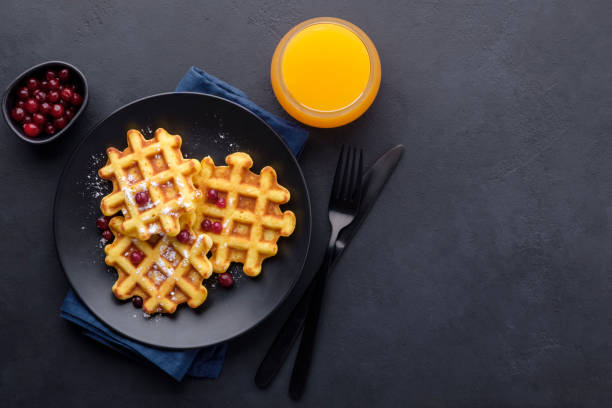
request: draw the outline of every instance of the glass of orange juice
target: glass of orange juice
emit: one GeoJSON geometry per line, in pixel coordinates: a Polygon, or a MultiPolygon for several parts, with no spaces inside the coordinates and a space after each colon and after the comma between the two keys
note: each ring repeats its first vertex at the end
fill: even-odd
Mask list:
{"type": "Polygon", "coordinates": [[[282,38],[273,55],[271,66],[271,81],[274,92],[279,102],[288,113],[300,122],[316,127],[325,128],[341,126],[355,120],[367,110],[375,98],[380,85],[381,67],[379,56],[373,43],[363,31],[348,21],[331,17],[319,17],[302,22],[293,28],[282,38]]]}

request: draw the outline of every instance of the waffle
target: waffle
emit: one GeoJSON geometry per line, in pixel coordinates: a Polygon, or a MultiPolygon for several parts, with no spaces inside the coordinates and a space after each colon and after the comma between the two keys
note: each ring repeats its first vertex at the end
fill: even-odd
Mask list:
{"type": "Polygon", "coordinates": [[[200,306],[207,297],[207,291],[201,282],[212,274],[212,266],[206,255],[213,244],[211,238],[205,234],[196,234],[189,228],[192,238],[189,243],[183,244],[174,237],[155,235],[145,242],[123,235],[116,229],[116,225],[121,223],[120,217],[116,217],[111,220],[110,228],[115,236],[114,242],[105,246],[106,264],[115,268],[119,277],[111,289],[118,299],[124,300],[139,295],[143,300],[143,310],[150,314],[158,312],[174,314],[178,305],[185,302],[192,308],[200,306]],[[135,250],[140,250],[145,256],[136,267],[130,260],[130,253],[135,250]]]}
{"type": "Polygon", "coordinates": [[[104,215],[111,216],[120,211],[124,214],[123,223],[116,228],[121,234],[137,238],[144,241],[149,239],[153,234],[164,233],[170,236],[176,236],[180,230],[179,216],[194,211],[195,207],[194,202],[199,199],[200,193],[193,185],[191,177],[200,170],[199,161],[192,159],[184,159],[180,149],[182,141],[180,136],[169,134],[162,128],[156,130],[154,138],[147,141],[139,131],[132,129],[127,132],[128,147],[122,152],[113,147],[107,149],[108,162],[97,172],[101,178],[111,180],[113,184],[113,191],[102,199],[100,207],[104,215]],[[135,199],[136,194],[143,191],[148,191],[148,202],[140,206],[135,199]]]}
{"type": "Polygon", "coordinates": [[[292,211],[281,211],[279,205],[286,203],[290,200],[290,192],[278,184],[275,170],[268,166],[264,167],[259,176],[249,170],[254,162],[247,153],[237,152],[226,157],[227,166],[216,166],[210,157],[204,158],[201,163],[201,170],[194,178],[194,183],[206,197],[209,189],[215,189],[226,202],[226,208],[219,208],[215,203],[204,199],[198,203],[194,218],[194,228],[199,232],[206,232],[213,240],[211,263],[215,273],[224,273],[232,262],[243,263],[243,270],[246,275],[256,276],[260,273],[263,260],[277,253],[277,241],[280,236],[290,236],[295,229],[296,219],[292,211]],[[219,222],[224,226],[220,233],[202,230],[201,222],[206,219],[219,222]]]}

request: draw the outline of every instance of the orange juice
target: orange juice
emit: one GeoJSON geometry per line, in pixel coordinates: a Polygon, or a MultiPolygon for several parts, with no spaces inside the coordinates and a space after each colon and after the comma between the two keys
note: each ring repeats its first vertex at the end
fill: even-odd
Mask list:
{"type": "Polygon", "coordinates": [[[296,119],[306,124],[317,127],[334,127],[343,125],[354,120],[366,111],[373,101],[379,88],[381,71],[379,57],[373,44],[364,32],[349,22],[334,18],[316,18],[302,23],[292,29],[283,37],[274,54],[271,69],[271,77],[273,89],[277,98],[286,111],[296,119]]]}

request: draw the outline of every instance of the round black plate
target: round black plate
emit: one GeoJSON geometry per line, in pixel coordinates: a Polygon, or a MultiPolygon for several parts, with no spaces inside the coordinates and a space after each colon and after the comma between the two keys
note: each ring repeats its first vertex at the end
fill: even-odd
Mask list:
{"type": "Polygon", "coordinates": [[[215,96],[193,93],[168,93],[148,97],[131,103],[116,111],[98,125],[79,145],[64,168],[56,193],[54,208],[54,233],[59,259],[71,284],[81,299],[94,314],[109,326],[124,335],[150,345],[177,349],[201,347],[216,344],[241,334],[258,324],[279,306],[292,289],[300,276],[309,247],[311,223],[310,203],[306,184],[298,164],[286,145],[274,131],[255,115],[237,104],[215,96]],[[210,294],[203,305],[195,310],[183,305],[172,315],[155,315],[149,318],[129,303],[116,300],[111,291],[117,272],[105,265],[102,237],[95,225],[95,219],[100,215],[99,200],[110,191],[110,183],[97,178],[97,169],[106,163],[105,151],[107,147],[126,148],[126,131],[132,128],[139,129],[148,139],[159,126],[173,134],[180,134],[183,140],[182,151],[186,157],[200,159],[209,154],[217,164],[223,163],[227,154],[237,151],[249,153],[254,161],[253,171],[258,173],[263,166],[270,165],[277,171],[279,183],[290,190],[292,200],[281,209],[294,211],[297,220],[295,232],[289,238],[279,238],[277,255],[264,261],[260,277],[252,278],[242,275],[240,266],[234,264],[230,269],[236,281],[234,287],[226,289],[215,284],[215,276],[205,282],[210,294]]]}

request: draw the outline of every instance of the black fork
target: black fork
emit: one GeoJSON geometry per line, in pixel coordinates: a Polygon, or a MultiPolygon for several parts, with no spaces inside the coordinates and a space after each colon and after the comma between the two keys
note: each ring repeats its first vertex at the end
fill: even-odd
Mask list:
{"type": "Polygon", "coordinates": [[[331,233],[329,242],[323,262],[315,277],[312,295],[304,327],[302,338],[294,366],[290,382],[289,393],[292,399],[296,400],[300,399],[304,391],[310,369],[316,334],[328,272],[331,268],[331,263],[335,251],[337,238],[340,231],[351,223],[355,218],[359,209],[362,193],[363,163],[363,152],[350,147],[345,149],[343,145],[335,173],[329,207],[329,218],[331,226],[331,233]]]}

